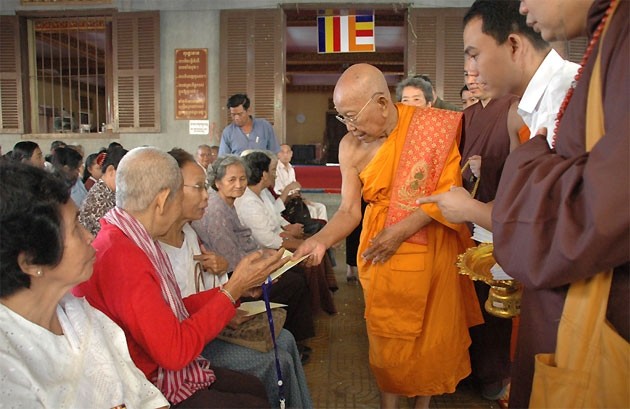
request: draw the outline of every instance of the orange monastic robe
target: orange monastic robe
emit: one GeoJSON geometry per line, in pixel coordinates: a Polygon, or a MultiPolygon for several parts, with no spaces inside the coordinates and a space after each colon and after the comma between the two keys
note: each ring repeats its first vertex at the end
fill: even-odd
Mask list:
{"type": "MultiPolygon", "coordinates": [[[[366,307],[365,314],[369,343],[369,358],[371,367],[380,389],[386,392],[409,396],[434,395],[453,392],[458,382],[470,373],[468,349],[470,342],[468,327],[482,322],[481,314],[472,283],[468,278],[459,275],[455,263],[458,255],[472,245],[467,228],[463,225],[452,224],[444,220],[436,205],[422,205],[422,210],[433,219],[425,228],[427,245],[404,242],[387,262],[374,265],[358,257],[359,276],[364,290],[366,307]]],[[[363,185],[363,197],[367,203],[359,249],[361,255],[369,246],[369,241],[384,228],[391,197],[391,186],[415,108],[397,104],[399,123],[360,175],[363,185]]],[[[448,191],[452,185],[461,186],[460,156],[457,147],[459,140],[459,134],[450,144],[443,170],[439,176],[434,193],[448,191]]],[[[430,171],[431,163],[426,163],[423,168],[430,171]]]]}

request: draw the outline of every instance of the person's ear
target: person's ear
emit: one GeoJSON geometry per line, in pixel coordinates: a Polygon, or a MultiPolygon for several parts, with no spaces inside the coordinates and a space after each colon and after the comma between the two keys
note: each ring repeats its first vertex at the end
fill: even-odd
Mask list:
{"type": "Polygon", "coordinates": [[[523,40],[520,35],[514,34],[510,34],[507,40],[507,44],[510,48],[510,53],[513,60],[516,60],[517,58],[523,50],[523,40]]]}
{"type": "Polygon", "coordinates": [[[42,272],[42,268],[40,265],[36,265],[30,262],[29,258],[25,252],[19,252],[17,259],[17,263],[20,269],[26,274],[32,277],[41,277],[43,273],[42,272]]]}
{"type": "Polygon", "coordinates": [[[159,192],[155,199],[155,205],[160,215],[165,213],[166,204],[169,198],[169,195],[171,191],[170,189],[166,188],[159,192]]]}

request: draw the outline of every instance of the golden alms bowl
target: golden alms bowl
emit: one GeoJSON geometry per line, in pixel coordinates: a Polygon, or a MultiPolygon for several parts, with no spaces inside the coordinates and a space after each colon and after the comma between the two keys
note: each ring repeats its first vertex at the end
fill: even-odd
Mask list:
{"type": "Polygon", "coordinates": [[[459,269],[459,273],[468,276],[475,281],[482,281],[491,286],[489,293],[488,299],[484,305],[487,312],[498,317],[505,318],[511,318],[520,314],[520,303],[522,291],[522,286],[515,280],[494,280],[490,269],[496,264],[493,254],[493,243],[482,243],[475,247],[470,248],[464,253],[458,256],[457,265],[459,269]]]}

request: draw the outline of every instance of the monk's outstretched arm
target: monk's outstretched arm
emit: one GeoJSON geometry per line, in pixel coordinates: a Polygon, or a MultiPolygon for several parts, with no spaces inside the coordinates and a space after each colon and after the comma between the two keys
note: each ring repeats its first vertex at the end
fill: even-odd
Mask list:
{"type": "Polygon", "coordinates": [[[362,216],[361,211],[361,197],[362,185],[359,176],[359,171],[352,154],[352,149],[348,149],[348,144],[344,137],[340,144],[339,158],[340,160],[340,169],[342,177],[341,196],[341,201],[339,209],[324,227],[314,236],[306,240],[295,250],[293,258],[295,259],[307,254],[312,254],[310,263],[317,264],[320,262],[327,248],[328,248],[349,235],[361,221],[362,216]]]}

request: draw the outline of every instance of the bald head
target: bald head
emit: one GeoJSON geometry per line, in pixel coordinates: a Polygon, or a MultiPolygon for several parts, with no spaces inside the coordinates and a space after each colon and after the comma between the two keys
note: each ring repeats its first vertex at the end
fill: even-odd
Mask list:
{"type": "Polygon", "coordinates": [[[181,189],[182,181],[181,172],[175,159],[167,153],[153,147],[139,147],[128,152],[120,162],[116,175],[116,206],[131,212],[145,211],[161,191],[168,189],[170,191],[169,198],[181,189]]]}
{"type": "Polygon", "coordinates": [[[396,107],[392,101],[387,82],[382,72],[372,65],[366,64],[356,64],[347,69],[340,77],[334,89],[333,98],[335,108],[340,115],[340,119],[345,123],[350,133],[360,141],[364,143],[370,143],[380,138],[385,137],[394,129],[398,119],[396,107]]]}
{"type": "Polygon", "coordinates": [[[355,64],[348,68],[340,77],[335,87],[333,95],[333,99],[336,106],[338,101],[358,100],[365,101],[377,93],[381,93],[391,100],[390,94],[386,80],[382,72],[372,65],[366,64],[355,64]]]}

